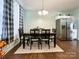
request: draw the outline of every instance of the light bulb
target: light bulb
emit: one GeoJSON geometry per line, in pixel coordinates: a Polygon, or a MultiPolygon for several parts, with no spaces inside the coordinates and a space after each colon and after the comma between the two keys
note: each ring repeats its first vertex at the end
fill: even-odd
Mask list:
{"type": "Polygon", "coordinates": [[[43,12],[43,15],[47,15],[48,13],[49,12],[45,10],[41,11],[43,12]]]}
{"type": "Polygon", "coordinates": [[[39,13],[37,14],[42,15],[42,12],[40,11],[37,12],[39,13]]]}
{"type": "Polygon", "coordinates": [[[38,14],[41,15],[47,15],[48,13],[48,11],[44,10],[40,11],[38,11],[38,14]]]}

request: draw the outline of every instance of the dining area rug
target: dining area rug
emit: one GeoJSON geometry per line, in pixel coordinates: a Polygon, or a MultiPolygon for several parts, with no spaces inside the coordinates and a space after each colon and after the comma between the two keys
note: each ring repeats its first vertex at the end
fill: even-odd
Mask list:
{"type": "Polygon", "coordinates": [[[64,50],[57,45],[56,46],[55,48],[52,41],[50,44],[50,50],[47,44],[43,43],[42,42],[42,49],[40,48],[39,50],[38,47],[38,43],[33,43],[32,48],[30,51],[30,46],[26,45],[25,48],[26,49],[23,49],[23,45],[22,45],[18,48],[14,54],[23,54],[36,53],[46,53],[59,52],[64,52],[64,50]]]}

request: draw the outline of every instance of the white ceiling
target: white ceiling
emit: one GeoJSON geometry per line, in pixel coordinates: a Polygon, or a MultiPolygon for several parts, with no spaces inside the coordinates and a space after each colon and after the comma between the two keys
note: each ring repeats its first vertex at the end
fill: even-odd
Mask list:
{"type": "MultiPolygon", "coordinates": [[[[68,10],[75,9],[79,7],[79,0],[43,0],[44,2],[44,8],[49,11],[57,11],[68,10]]],[[[23,7],[28,10],[40,10],[42,7],[42,0],[20,0],[22,4],[23,1],[23,7]]]]}

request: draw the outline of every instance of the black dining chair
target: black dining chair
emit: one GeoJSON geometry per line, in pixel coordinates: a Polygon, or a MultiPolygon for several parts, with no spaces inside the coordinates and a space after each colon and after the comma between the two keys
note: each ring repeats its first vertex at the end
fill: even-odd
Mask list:
{"type": "Polygon", "coordinates": [[[19,33],[20,42],[20,46],[23,42],[23,29],[19,28],[21,29],[18,29],[19,33]]]}
{"type": "MultiPolygon", "coordinates": [[[[54,36],[50,36],[51,43],[52,42],[54,41],[54,36]]],[[[56,29],[52,29],[52,33],[56,33],[56,29]]]]}
{"type": "Polygon", "coordinates": [[[41,29],[41,41],[46,43],[46,45],[47,43],[50,50],[50,29],[41,29]]]}
{"type": "Polygon", "coordinates": [[[40,32],[39,29],[30,29],[30,36],[31,34],[30,41],[30,51],[32,48],[32,46],[34,42],[37,42],[38,44],[38,48],[39,50],[39,46],[41,43],[39,33],[40,32]]]}
{"type": "Polygon", "coordinates": [[[56,33],[56,29],[52,29],[52,32],[56,33]]]}
{"type": "MultiPolygon", "coordinates": [[[[24,33],[23,29],[19,28],[21,29],[18,29],[19,33],[20,43],[20,45],[23,44],[23,34],[24,33]]],[[[29,42],[28,36],[27,38],[24,38],[26,42],[27,40],[27,45],[29,45],[28,41],[29,42]]]]}

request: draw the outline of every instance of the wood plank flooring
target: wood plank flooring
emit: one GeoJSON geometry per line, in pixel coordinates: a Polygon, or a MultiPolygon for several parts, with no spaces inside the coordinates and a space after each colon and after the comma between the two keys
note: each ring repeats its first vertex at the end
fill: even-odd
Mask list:
{"type": "Polygon", "coordinates": [[[14,53],[17,48],[14,49],[7,54],[9,55],[7,55],[2,59],[79,59],[79,41],[57,41],[58,45],[66,52],[58,53],[42,53],[36,54],[38,53],[34,54],[23,54],[19,55],[18,53],[18,55],[14,55],[13,51],[14,53]]]}

